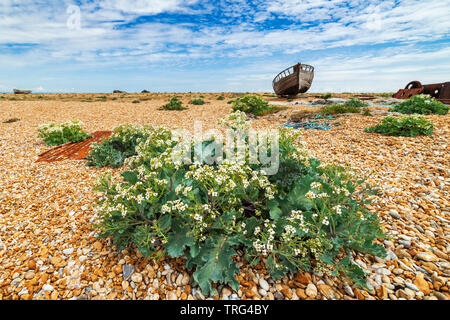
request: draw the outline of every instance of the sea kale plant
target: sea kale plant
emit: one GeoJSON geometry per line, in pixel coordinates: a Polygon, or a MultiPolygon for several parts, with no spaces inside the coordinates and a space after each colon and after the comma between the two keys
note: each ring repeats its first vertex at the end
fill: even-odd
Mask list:
{"type": "Polygon", "coordinates": [[[99,168],[108,166],[114,168],[122,167],[126,158],[137,155],[136,148],[142,141],[152,140],[156,145],[161,144],[171,135],[170,131],[166,129],[155,128],[151,126],[141,126],[126,124],[128,125],[122,125],[114,129],[114,134],[100,144],[94,144],[91,146],[91,150],[87,158],[87,166],[95,166],[99,168]]]}
{"type": "Polygon", "coordinates": [[[266,166],[262,161],[253,159],[249,150],[255,146],[250,133],[249,125],[243,112],[235,112],[222,121],[236,136],[226,142],[208,137],[189,143],[190,148],[181,147],[181,139],[167,130],[159,129],[166,139],[159,141],[152,139],[142,140],[136,148],[137,154],[126,161],[127,170],[118,178],[108,173],[100,178],[96,188],[104,195],[98,205],[96,223],[100,236],[111,238],[119,251],[132,244],[146,257],[155,257],[162,248],[166,256],[174,258],[183,257],[189,270],[193,270],[193,280],[205,294],[214,294],[215,283],[226,283],[236,290],[240,287],[235,276],[240,272],[236,260],[239,255],[252,266],[261,262],[275,279],[300,270],[310,270],[347,278],[359,285],[365,286],[365,273],[353,260],[354,251],[385,257],[386,252],[377,240],[384,237],[377,215],[369,212],[364,206],[374,192],[348,168],[322,162],[311,155],[301,137],[301,132],[290,129],[278,129],[270,134],[258,133],[257,145],[260,151],[279,160],[279,170],[270,175],[266,175],[266,166]],[[195,156],[197,152],[201,153],[200,160],[210,156],[217,156],[215,163],[180,161],[180,156],[195,156]],[[239,144],[249,147],[237,161],[220,150],[236,151],[239,144]],[[265,143],[273,137],[277,137],[278,145],[265,143]],[[244,137],[239,143],[237,136],[244,137]]]}
{"type": "Polygon", "coordinates": [[[197,99],[190,100],[192,101],[190,102],[194,105],[204,105],[205,103],[205,101],[203,99],[199,98],[197,99]]]}
{"type": "Polygon", "coordinates": [[[286,109],[278,106],[272,106],[266,101],[262,97],[255,95],[245,95],[245,96],[238,98],[232,102],[232,108],[234,112],[239,111],[243,112],[257,116],[263,116],[272,113],[276,111],[286,109]]]}
{"type": "Polygon", "coordinates": [[[429,121],[422,116],[416,114],[411,116],[397,117],[390,116],[383,118],[379,124],[373,127],[365,129],[366,132],[379,133],[386,136],[394,136],[415,137],[419,135],[423,135],[430,136],[433,134],[434,125],[429,121]]]}
{"type": "Polygon", "coordinates": [[[47,124],[41,125],[38,130],[39,134],[38,137],[43,139],[43,140],[47,146],[56,146],[64,144],[70,142],[79,142],[83,141],[92,136],[82,129],[83,123],[77,120],[72,121],[68,121],[64,123],[60,124],[56,124],[52,122],[47,124]]]}
{"type": "Polygon", "coordinates": [[[177,111],[185,110],[186,109],[183,105],[182,101],[181,101],[176,97],[172,97],[170,101],[166,104],[161,107],[160,110],[177,111]]]}
{"type": "Polygon", "coordinates": [[[449,112],[449,107],[441,102],[436,100],[432,96],[422,94],[411,97],[411,98],[393,106],[394,107],[388,110],[392,112],[397,112],[405,114],[419,114],[428,115],[432,114],[445,115],[449,112]]]}

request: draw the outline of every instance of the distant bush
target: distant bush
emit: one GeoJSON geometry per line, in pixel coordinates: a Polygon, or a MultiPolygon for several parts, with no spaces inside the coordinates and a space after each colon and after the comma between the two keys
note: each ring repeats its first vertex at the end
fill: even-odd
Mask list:
{"type": "Polygon", "coordinates": [[[419,135],[423,135],[430,136],[433,134],[434,125],[429,121],[422,116],[416,115],[406,116],[401,118],[390,116],[386,117],[376,126],[365,129],[366,132],[379,133],[383,135],[390,136],[394,136],[415,137],[419,135]]]}
{"type": "Polygon", "coordinates": [[[328,93],[323,95],[322,96],[321,94],[320,99],[327,100],[331,98],[332,98],[332,94],[328,93]]]}
{"type": "Polygon", "coordinates": [[[160,110],[167,110],[171,111],[174,110],[180,111],[178,110],[185,110],[186,108],[182,105],[183,103],[176,97],[172,97],[169,103],[161,107],[160,110]]]}
{"type": "Polygon", "coordinates": [[[342,114],[349,113],[361,113],[362,109],[363,108],[368,106],[368,104],[363,102],[356,98],[352,98],[348,100],[343,104],[336,104],[325,106],[320,109],[320,113],[325,116],[328,115],[342,114]]]}
{"type": "Polygon", "coordinates": [[[132,103],[136,103],[134,104],[139,103],[140,103],[140,100],[136,100],[138,99],[132,101],[132,103]]]}
{"type": "Polygon", "coordinates": [[[320,109],[320,114],[325,115],[323,116],[339,114],[352,113],[359,113],[361,112],[361,108],[356,107],[337,104],[332,104],[334,105],[325,106],[320,109]]]}
{"type": "Polygon", "coordinates": [[[191,102],[191,104],[196,105],[204,105],[205,103],[205,101],[201,99],[193,99],[191,102]]]}
{"type": "Polygon", "coordinates": [[[372,116],[371,111],[370,113],[370,109],[366,108],[364,108],[362,114],[362,115],[367,116],[372,116]]]}
{"type": "Polygon", "coordinates": [[[218,97],[217,100],[221,100],[219,101],[224,100],[225,100],[225,97],[222,95],[218,97]]]}
{"type": "Polygon", "coordinates": [[[357,98],[352,98],[348,100],[344,103],[344,106],[349,107],[354,107],[361,108],[368,107],[368,103],[366,103],[362,101],[357,98]]]}
{"type": "Polygon", "coordinates": [[[393,106],[393,108],[391,108],[387,111],[393,112],[397,112],[405,114],[414,114],[412,113],[428,115],[431,114],[446,115],[449,111],[449,107],[442,103],[436,100],[432,97],[428,95],[416,95],[411,98],[393,106]]]}
{"type": "Polygon", "coordinates": [[[38,137],[43,139],[47,146],[55,146],[63,144],[69,142],[79,142],[83,141],[92,136],[85,132],[82,128],[83,122],[76,120],[74,121],[68,121],[62,124],[48,123],[50,124],[41,125],[38,130],[39,134],[38,137]]]}
{"type": "Polygon", "coordinates": [[[271,106],[261,97],[254,95],[249,95],[236,99],[233,103],[233,111],[239,111],[253,114],[257,116],[263,116],[286,108],[275,106],[271,106]]]}

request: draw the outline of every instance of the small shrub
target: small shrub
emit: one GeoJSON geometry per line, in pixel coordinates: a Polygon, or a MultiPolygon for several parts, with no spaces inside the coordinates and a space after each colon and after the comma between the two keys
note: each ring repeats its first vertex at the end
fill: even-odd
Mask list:
{"type": "Polygon", "coordinates": [[[233,104],[235,100],[231,100],[226,103],[228,104],[233,104]]]}
{"type": "Polygon", "coordinates": [[[135,104],[140,103],[140,101],[141,100],[136,99],[131,102],[135,104]]]}
{"type": "MultiPolygon", "coordinates": [[[[361,286],[365,285],[365,272],[353,262],[350,254],[354,251],[385,257],[386,251],[374,241],[384,237],[377,215],[370,212],[363,206],[369,202],[366,198],[374,192],[360,179],[346,168],[323,163],[309,155],[309,151],[299,139],[301,133],[290,129],[279,129],[279,150],[280,170],[273,176],[264,175],[262,164],[251,164],[248,156],[239,163],[228,161],[215,165],[174,163],[171,157],[180,150],[174,148],[178,142],[172,138],[169,131],[164,131],[165,138],[158,144],[155,138],[142,141],[136,149],[137,155],[126,161],[129,171],[123,171],[121,179],[114,179],[108,174],[99,179],[96,189],[104,193],[99,203],[96,225],[101,238],[111,238],[119,251],[134,245],[143,256],[156,258],[161,253],[169,257],[185,259],[187,269],[192,270],[194,284],[198,284],[205,295],[215,293],[211,283],[224,283],[236,290],[240,287],[236,277],[240,271],[236,263],[238,252],[243,252],[241,259],[252,265],[263,263],[274,280],[301,270],[321,272],[331,275],[344,277],[361,286]]],[[[223,121],[236,130],[246,130],[245,113],[236,112],[223,121]]],[[[215,141],[204,141],[195,145],[206,148],[215,141]]],[[[224,151],[227,147],[223,142],[217,146],[224,151]]]]}
{"type": "Polygon", "coordinates": [[[82,128],[83,122],[76,120],[74,121],[68,121],[62,124],[48,123],[50,124],[41,125],[38,130],[39,134],[38,137],[43,139],[47,146],[57,146],[69,142],[79,142],[83,141],[92,136],[85,132],[82,128]]]}
{"type": "Polygon", "coordinates": [[[254,95],[247,95],[236,99],[233,103],[233,111],[239,111],[252,114],[258,116],[262,116],[281,110],[286,109],[286,107],[271,106],[261,97],[254,95]]]}
{"type": "Polygon", "coordinates": [[[344,105],[344,106],[348,107],[352,107],[361,108],[368,107],[368,103],[362,101],[357,98],[351,98],[345,102],[344,105]]]}
{"type": "Polygon", "coordinates": [[[169,103],[161,107],[160,110],[167,110],[171,111],[174,110],[180,111],[178,110],[185,110],[186,108],[182,105],[183,103],[176,97],[172,97],[169,103]]]}
{"type": "Polygon", "coordinates": [[[429,121],[422,116],[416,115],[406,116],[401,118],[390,116],[386,117],[376,126],[365,129],[366,132],[379,133],[383,135],[390,136],[394,136],[415,137],[419,135],[423,135],[430,136],[433,134],[434,125],[429,121]]]}
{"type": "Polygon", "coordinates": [[[332,94],[328,93],[323,95],[322,96],[321,94],[320,99],[327,100],[331,98],[332,98],[332,94]]]}
{"type": "Polygon", "coordinates": [[[117,97],[113,97],[112,96],[111,100],[115,101],[119,99],[117,97]]]}
{"type": "Polygon", "coordinates": [[[15,97],[11,97],[7,100],[14,101],[16,101],[19,100],[15,97]]]}
{"type": "Polygon", "coordinates": [[[445,115],[449,112],[449,107],[439,101],[428,95],[416,95],[407,100],[395,105],[387,111],[394,112],[398,112],[404,114],[419,114],[428,115],[432,114],[445,115]]]}
{"type": "Polygon", "coordinates": [[[196,105],[204,105],[205,103],[205,101],[201,99],[193,99],[192,101],[191,99],[191,104],[196,105]]]}
{"type": "Polygon", "coordinates": [[[320,113],[324,116],[339,114],[352,113],[359,113],[361,112],[361,108],[352,106],[348,106],[340,104],[332,104],[334,105],[325,106],[320,109],[320,113]]]}
{"type": "Polygon", "coordinates": [[[225,97],[222,95],[218,97],[217,100],[221,101],[226,99],[225,98],[225,97]]]}
{"type": "Polygon", "coordinates": [[[97,99],[106,100],[107,98],[107,97],[103,95],[101,96],[97,96],[97,99]]]}
{"type": "Polygon", "coordinates": [[[370,113],[370,109],[366,108],[364,108],[362,114],[362,115],[367,116],[372,116],[371,111],[370,113]]]}

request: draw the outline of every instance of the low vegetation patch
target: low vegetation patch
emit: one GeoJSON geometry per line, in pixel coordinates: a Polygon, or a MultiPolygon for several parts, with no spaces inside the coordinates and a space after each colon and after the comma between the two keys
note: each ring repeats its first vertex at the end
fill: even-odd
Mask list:
{"type": "MultiPolygon", "coordinates": [[[[200,163],[194,164],[172,161],[174,155],[191,155],[192,151],[177,147],[179,141],[168,129],[154,128],[155,135],[141,141],[136,148],[136,155],[126,161],[127,169],[120,179],[114,179],[109,173],[102,177],[95,188],[104,194],[99,203],[96,225],[102,238],[111,238],[119,251],[131,245],[136,246],[143,256],[156,258],[160,252],[169,257],[184,257],[187,269],[192,270],[194,284],[198,284],[205,295],[215,293],[214,283],[228,284],[237,291],[240,285],[235,276],[240,272],[236,260],[238,256],[252,265],[263,263],[274,279],[303,270],[320,272],[349,279],[359,285],[365,286],[365,273],[353,260],[351,253],[356,251],[384,257],[387,252],[375,241],[384,237],[377,215],[366,211],[367,196],[374,193],[360,178],[346,168],[324,163],[312,157],[300,139],[301,132],[290,129],[279,129],[279,171],[271,176],[265,175],[266,166],[251,162],[247,153],[238,163],[225,158],[223,162],[208,165],[200,163]]],[[[244,113],[236,112],[222,122],[237,132],[245,133],[249,126],[244,113]]],[[[226,150],[226,144],[209,139],[192,143],[193,150],[202,150],[204,155],[212,155],[210,145],[216,146],[213,150],[226,150]]],[[[276,151],[270,147],[264,150],[269,154],[276,151]]]]}
{"type": "Polygon", "coordinates": [[[449,112],[449,107],[441,102],[436,100],[432,97],[428,95],[417,95],[396,105],[388,111],[394,112],[398,112],[404,114],[419,114],[428,115],[432,114],[445,115],[449,112]]]}
{"type": "Polygon", "coordinates": [[[82,129],[83,122],[76,120],[72,121],[68,121],[64,123],[60,124],[56,124],[52,122],[48,124],[41,125],[38,130],[39,134],[38,137],[43,139],[47,146],[56,146],[70,142],[79,142],[83,141],[92,136],[82,129]]]}
{"type": "Polygon", "coordinates": [[[238,98],[232,102],[233,106],[232,105],[233,111],[239,111],[251,114],[258,116],[262,116],[270,114],[281,110],[285,110],[287,107],[272,106],[266,101],[262,97],[255,95],[247,95],[242,97],[238,98]]]}
{"type": "Polygon", "coordinates": [[[331,93],[327,93],[327,94],[322,95],[321,94],[320,99],[327,100],[331,98],[332,98],[332,94],[331,93]]]}
{"type": "Polygon", "coordinates": [[[368,103],[364,102],[357,98],[351,98],[345,102],[344,105],[344,106],[348,107],[352,107],[363,108],[368,107],[368,103]]]}
{"type": "Polygon", "coordinates": [[[390,136],[394,136],[415,137],[419,135],[423,135],[430,136],[433,134],[434,125],[429,121],[422,116],[416,115],[409,116],[399,117],[390,116],[386,117],[376,126],[365,129],[366,132],[379,133],[383,135],[390,136]]]}
{"type": "Polygon", "coordinates": [[[221,101],[226,99],[225,98],[225,97],[222,95],[218,97],[217,100],[221,101]]]}
{"type": "Polygon", "coordinates": [[[368,106],[368,104],[363,102],[356,98],[351,98],[343,104],[334,104],[322,107],[320,110],[320,114],[325,115],[323,116],[339,114],[352,113],[361,113],[363,108],[368,106]]]}
{"type": "Polygon", "coordinates": [[[191,104],[196,105],[204,105],[205,103],[205,101],[203,99],[199,98],[200,99],[195,99],[191,100],[191,104]]]}
{"type": "Polygon", "coordinates": [[[181,102],[177,97],[172,97],[169,103],[161,107],[160,110],[165,110],[174,111],[172,110],[179,111],[187,109],[183,106],[182,100],[181,102]]]}

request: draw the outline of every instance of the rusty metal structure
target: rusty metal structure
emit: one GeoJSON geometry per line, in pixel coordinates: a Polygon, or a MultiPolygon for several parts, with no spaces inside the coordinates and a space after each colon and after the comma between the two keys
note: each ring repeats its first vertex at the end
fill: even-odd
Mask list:
{"type": "Polygon", "coordinates": [[[450,105],[450,82],[440,83],[435,84],[423,85],[418,81],[412,81],[403,89],[399,90],[398,92],[393,95],[393,98],[402,99],[408,99],[415,95],[421,94],[425,94],[429,95],[433,97],[437,100],[450,105]]]}
{"type": "Polygon", "coordinates": [[[112,135],[112,131],[97,131],[92,134],[92,137],[84,141],[75,143],[71,142],[58,146],[39,155],[36,162],[54,162],[63,160],[67,159],[80,160],[85,159],[88,155],[90,150],[90,146],[94,143],[100,143],[112,135]]]}
{"type": "Polygon", "coordinates": [[[314,67],[306,64],[299,63],[286,69],[281,72],[274,78],[273,83],[273,88],[275,93],[279,96],[294,96],[300,93],[304,93],[308,91],[311,86],[312,82],[314,78],[314,67]]]}

